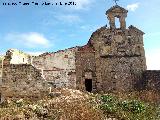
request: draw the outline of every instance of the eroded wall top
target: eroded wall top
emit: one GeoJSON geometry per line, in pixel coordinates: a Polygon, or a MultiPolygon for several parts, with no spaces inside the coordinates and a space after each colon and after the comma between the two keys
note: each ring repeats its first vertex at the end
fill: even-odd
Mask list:
{"type": "Polygon", "coordinates": [[[52,70],[56,68],[61,69],[75,69],[75,52],[76,52],[78,48],[76,47],[72,48],[70,48],[68,49],[55,52],[49,53],[45,53],[41,55],[34,57],[33,61],[33,65],[37,67],[37,68],[41,68],[45,70],[45,69],[48,70],[52,70]]]}

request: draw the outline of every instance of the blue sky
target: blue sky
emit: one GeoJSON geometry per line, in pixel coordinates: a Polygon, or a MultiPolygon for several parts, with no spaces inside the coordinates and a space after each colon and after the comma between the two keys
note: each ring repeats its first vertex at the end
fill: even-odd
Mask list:
{"type": "MultiPolygon", "coordinates": [[[[8,49],[12,48],[16,48],[29,53],[41,53],[46,51],[51,52],[76,46],[80,46],[86,44],[90,37],[92,33],[98,28],[107,24],[108,22],[105,11],[115,4],[112,0],[73,0],[77,5],[66,6],[52,5],[48,6],[40,5],[44,2],[51,2],[55,4],[57,2],[62,2],[62,3],[70,1],[70,0],[22,0],[0,0],[0,27],[1,25],[0,34],[0,53],[3,54],[8,49]],[[33,5],[25,6],[18,4],[17,6],[9,5],[4,6],[3,2],[37,2],[40,4],[37,6],[33,5]]],[[[146,52],[147,63],[148,69],[160,69],[160,15],[160,0],[151,0],[153,1],[145,0],[121,0],[117,3],[121,6],[129,10],[127,20],[127,26],[132,24],[140,29],[145,32],[144,39],[144,44],[146,52]]]]}

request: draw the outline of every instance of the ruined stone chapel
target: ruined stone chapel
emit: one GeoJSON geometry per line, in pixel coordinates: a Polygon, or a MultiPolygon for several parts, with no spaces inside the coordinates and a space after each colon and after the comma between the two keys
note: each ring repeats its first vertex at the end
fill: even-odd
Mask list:
{"type": "Polygon", "coordinates": [[[1,61],[1,93],[6,94],[12,96],[12,94],[19,94],[23,95],[28,93],[31,94],[36,93],[44,89],[46,85],[54,88],[61,87],[83,90],[82,91],[94,92],[105,91],[103,92],[118,91],[132,91],[138,89],[151,89],[160,90],[160,72],[147,70],[145,56],[144,46],[143,41],[143,37],[144,33],[140,30],[132,25],[127,28],[126,25],[127,10],[117,5],[115,5],[106,11],[106,14],[109,21],[109,27],[104,26],[96,30],[91,36],[87,44],[83,46],[79,46],[62,50],[56,52],[48,53],[50,52],[44,53],[38,56],[32,56],[15,49],[11,49],[7,51],[5,56],[1,61]],[[120,26],[119,28],[116,27],[115,18],[119,18],[120,26]]]}

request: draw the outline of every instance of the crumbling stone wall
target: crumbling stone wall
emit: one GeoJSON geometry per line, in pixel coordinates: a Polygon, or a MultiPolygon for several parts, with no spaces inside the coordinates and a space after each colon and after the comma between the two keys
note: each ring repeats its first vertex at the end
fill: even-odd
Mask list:
{"type": "Polygon", "coordinates": [[[33,65],[37,68],[42,69],[43,73],[43,77],[50,83],[52,87],[64,87],[75,88],[76,86],[76,73],[75,58],[75,54],[78,48],[79,47],[74,47],[76,48],[71,48],[64,50],[59,51],[51,53],[45,53],[41,55],[34,58],[33,59],[33,65]]]}
{"type": "Polygon", "coordinates": [[[145,89],[150,90],[151,90],[155,91],[160,92],[160,70],[146,70],[143,74],[143,78],[144,76],[143,80],[145,80],[145,86],[146,84],[145,89]]]}
{"type": "Polygon", "coordinates": [[[46,89],[45,86],[45,81],[42,77],[41,74],[41,70],[36,69],[36,68],[31,65],[25,64],[11,64],[7,65],[4,65],[3,68],[2,84],[1,88],[1,92],[4,96],[9,97],[13,97],[18,95],[21,96],[31,96],[36,95],[34,96],[40,95],[40,92],[46,89]]]}

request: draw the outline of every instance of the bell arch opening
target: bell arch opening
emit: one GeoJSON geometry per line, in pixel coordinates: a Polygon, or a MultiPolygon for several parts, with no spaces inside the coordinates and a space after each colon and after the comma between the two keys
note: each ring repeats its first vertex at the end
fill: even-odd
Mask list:
{"type": "Polygon", "coordinates": [[[120,28],[121,27],[120,23],[121,25],[119,18],[117,17],[115,17],[115,28],[120,28]]]}

